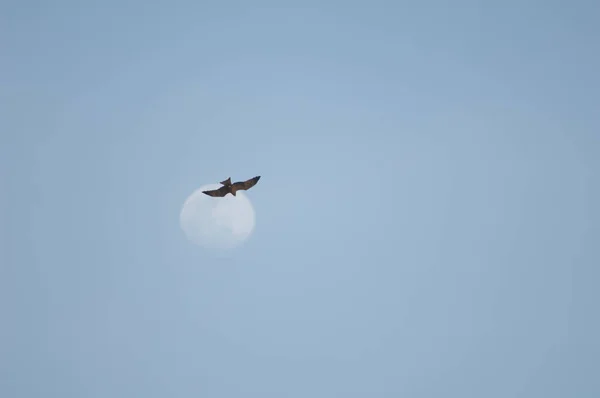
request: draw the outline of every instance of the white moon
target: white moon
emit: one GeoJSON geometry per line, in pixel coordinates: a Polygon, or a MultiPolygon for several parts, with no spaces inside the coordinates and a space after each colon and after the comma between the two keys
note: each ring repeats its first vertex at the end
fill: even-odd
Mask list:
{"type": "Polygon", "coordinates": [[[215,189],[221,186],[220,184],[208,184],[194,191],[186,200],[180,213],[180,226],[189,240],[198,245],[209,248],[226,249],[238,246],[250,236],[255,226],[255,214],[254,209],[250,201],[243,192],[238,191],[235,197],[230,194],[220,198],[216,198],[205,195],[202,191],[215,189]]]}

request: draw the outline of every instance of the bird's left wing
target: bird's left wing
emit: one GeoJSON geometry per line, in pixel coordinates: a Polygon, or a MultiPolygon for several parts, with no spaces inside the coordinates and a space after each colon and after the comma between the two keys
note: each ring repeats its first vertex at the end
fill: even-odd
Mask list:
{"type": "Polygon", "coordinates": [[[205,194],[209,196],[216,197],[222,197],[226,195],[229,191],[228,187],[227,186],[223,186],[219,188],[218,189],[206,191],[201,191],[205,194]]]}

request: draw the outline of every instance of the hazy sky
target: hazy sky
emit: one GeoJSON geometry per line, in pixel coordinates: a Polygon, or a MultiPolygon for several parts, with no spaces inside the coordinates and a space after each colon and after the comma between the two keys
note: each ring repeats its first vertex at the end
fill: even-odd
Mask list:
{"type": "Polygon", "coordinates": [[[12,398],[251,397],[596,398],[600,396],[600,289],[600,183],[600,3],[596,1],[371,1],[228,1],[218,2],[74,1],[7,1],[0,6],[0,397],[12,398]],[[179,227],[179,212],[186,197],[203,184],[263,176],[248,194],[256,210],[256,231],[243,246],[221,257],[189,243],[179,227]]]}

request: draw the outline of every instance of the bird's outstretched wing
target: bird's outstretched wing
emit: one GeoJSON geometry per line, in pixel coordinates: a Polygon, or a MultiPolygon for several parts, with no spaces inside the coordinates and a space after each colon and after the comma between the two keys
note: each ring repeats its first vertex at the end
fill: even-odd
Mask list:
{"type": "Polygon", "coordinates": [[[260,175],[250,179],[246,181],[241,182],[237,182],[232,185],[232,188],[237,191],[240,190],[247,190],[254,186],[258,181],[260,179],[260,175]]]}
{"type": "Polygon", "coordinates": [[[229,191],[228,187],[227,186],[223,186],[219,188],[218,189],[206,191],[201,191],[205,194],[209,196],[216,197],[224,197],[229,191]]]}

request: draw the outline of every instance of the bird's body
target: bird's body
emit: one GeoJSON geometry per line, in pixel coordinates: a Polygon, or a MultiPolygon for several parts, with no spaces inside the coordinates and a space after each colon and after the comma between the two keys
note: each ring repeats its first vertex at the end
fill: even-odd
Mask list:
{"type": "Polygon", "coordinates": [[[236,196],[236,192],[242,190],[247,190],[256,185],[261,176],[257,176],[248,180],[240,182],[231,183],[231,177],[219,183],[224,185],[217,189],[208,191],[203,191],[203,193],[209,196],[216,197],[223,197],[230,193],[234,196],[236,196]]]}

